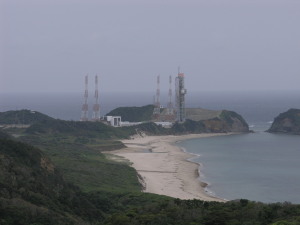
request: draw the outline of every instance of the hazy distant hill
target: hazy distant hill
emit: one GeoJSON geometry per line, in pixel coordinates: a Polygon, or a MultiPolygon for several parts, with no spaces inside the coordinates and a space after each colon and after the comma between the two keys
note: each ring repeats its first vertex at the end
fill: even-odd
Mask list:
{"type": "MultiPolygon", "coordinates": [[[[245,120],[238,114],[234,112],[225,110],[219,111],[203,109],[187,109],[187,120],[183,123],[176,123],[169,129],[162,127],[151,122],[153,110],[153,104],[141,107],[121,107],[112,111],[107,115],[122,115],[122,120],[135,121],[146,121],[145,123],[135,126],[129,127],[115,128],[100,122],[93,122],[89,121],[85,122],[77,121],[69,121],[54,119],[44,114],[37,112],[33,112],[29,110],[10,111],[0,113],[0,120],[4,124],[14,124],[18,121],[21,123],[31,125],[26,129],[24,134],[31,135],[37,135],[36,139],[46,135],[55,136],[60,135],[61,138],[73,137],[76,143],[87,143],[93,140],[112,140],[128,138],[138,132],[143,132],[149,135],[164,135],[196,133],[238,132],[249,132],[249,127],[245,120]]],[[[102,146],[106,146],[110,149],[119,148],[123,146],[119,141],[102,146]]]]}
{"type": "Polygon", "coordinates": [[[53,118],[39,112],[24,109],[22,110],[15,110],[3,112],[0,112],[0,124],[32,124],[41,121],[45,121],[54,120],[53,118]]]}
{"type": "MultiPolygon", "coordinates": [[[[154,129],[155,125],[151,125],[151,129],[149,131],[150,126],[142,126],[145,132],[151,135],[151,131],[155,131],[154,134],[174,134],[201,133],[214,132],[212,133],[221,132],[249,132],[249,127],[245,120],[238,114],[236,112],[224,110],[212,110],[196,108],[186,108],[186,122],[179,124],[175,123],[173,127],[168,130],[154,129]]],[[[146,121],[152,121],[153,105],[149,105],[141,107],[121,107],[114,110],[106,115],[115,115],[122,116],[122,120],[125,120],[133,122],[146,121]]],[[[162,109],[162,114],[165,115],[166,113],[166,109],[162,109]]]]}
{"type": "Polygon", "coordinates": [[[296,134],[300,134],[300,109],[289,109],[289,110],[285,112],[278,115],[274,120],[268,132],[275,133],[285,133],[296,134]]]}

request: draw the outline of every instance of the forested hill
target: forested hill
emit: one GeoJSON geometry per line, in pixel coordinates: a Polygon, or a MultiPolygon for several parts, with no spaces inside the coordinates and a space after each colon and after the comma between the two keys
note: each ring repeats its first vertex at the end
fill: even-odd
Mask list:
{"type": "Polygon", "coordinates": [[[33,146],[11,140],[7,138],[0,138],[0,185],[1,189],[0,194],[0,224],[83,224],[84,219],[90,216],[100,220],[102,216],[102,212],[93,206],[80,192],[78,188],[65,182],[62,176],[47,156],[38,149],[33,146]]]}
{"type": "Polygon", "coordinates": [[[3,112],[0,112],[0,124],[33,124],[37,122],[44,121],[49,121],[53,120],[53,118],[39,112],[25,109],[21,110],[15,110],[3,112]]]}
{"type": "Polygon", "coordinates": [[[278,115],[274,120],[268,132],[275,133],[279,133],[298,134],[299,136],[300,132],[300,109],[289,109],[289,110],[285,112],[278,115]]]}

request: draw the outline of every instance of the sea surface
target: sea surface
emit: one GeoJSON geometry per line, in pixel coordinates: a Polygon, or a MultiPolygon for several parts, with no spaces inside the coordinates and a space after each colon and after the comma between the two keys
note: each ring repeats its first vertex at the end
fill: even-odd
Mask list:
{"type": "Polygon", "coordinates": [[[191,153],[198,155],[190,160],[200,164],[200,179],[208,184],[206,191],[210,194],[227,200],[242,199],[240,198],[270,203],[271,202],[285,202],[300,203],[300,137],[295,135],[275,134],[271,134],[264,132],[254,132],[256,133],[224,136],[196,139],[181,142],[179,145],[191,153]]]}
{"type": "MultiPolygon", "coordinates": [[[[191,161],[199,163],[201,172],[200,179],[209,184],[207,188],[207,193],[229,200],[244,198],[256,201],[267,202],[285,202],[300,203],[300,135],[270,134],[265,132],[270,126],[274,118],[280,113],[286,111],[290,108],[300,108],[300,91],[252,92],[198,92],[187,93],[185,106],[219,110],[224,109],[235,111],[243,116],[254,133],[214,137],[188,140],[177,143],[188,152],[195,154],[191,161]]],[[[83,102],[83,93],[1,93],[0,98],[0,111],[27,109],[35,110],[56,118],[67,120],[80,120],[81,106],[83,102]]],[[[102,116],[118,106],[140,106],[153,103],[153,93],[100,93],[100,104],[102,116]]],[[[167,101],[168,97],[167,93],[162,93],[162,104],[167,101]]],[[[93,103],[93,98],[89,99],[89,107],[91,110],[93,103]]],[[[89,111],[90,118],[93,112],[89,111]]]]}

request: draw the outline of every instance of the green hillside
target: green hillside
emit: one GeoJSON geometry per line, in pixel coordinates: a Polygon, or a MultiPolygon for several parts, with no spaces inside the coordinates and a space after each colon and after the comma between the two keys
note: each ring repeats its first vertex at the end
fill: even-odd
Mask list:
{"type": "Polygon", "coordinates": [[[31,134],[52,134],[50,135],[59,134],[70,135],[78,137],[92,138],[107,139],[118,139],[127,138],[128,134],[121,129],[109,126],[103,123],[99,122],[94,122],[88,121],[84,122],[78,121],[69,121],[54,119],[56,120],[51,120],[41,121],[33,124],[28,128],[26,129],[26,133],[31,134]]]}
{"type": "Polygon", "coordinates": [[[0,172],[0,185],[1,189],[0,196],[0,223],[3,224],[68,224],[80,224],[83,220],[79,217],[88,217],[89,214],[97,219],[101,219],[102,215],[101,211],[90,205],[82,196],[78,188],[65,182],[62,176],[49,159],[39,150],[32,146],[6,139],[0,139],[0,153],[1,157],[0,172]],[[91,209],[86,208],[87,206],[91,209]]]}
{"type": "Polygon", "coordinates": [[[289,109],[288,111],[280,114],[275,118],[268,132],[277,133],[283,133],[296,134],[300,134],[300,109],[289,109]]]}
{"type": "MultiPolygon", "coordinates": [[[[273,225],[295,225],[300,223],[300,205],[295,205],[288,203],[263,204],[242,199],[225,203],[211,202],[205,202],[198,200],[181,200],[157,195],[131,191],[111,192],[109,188],[105,191],[84,193],[77,187],[65,181],[63,175],[43,152],[33,146],[5,138],[0,138],[0,223],[6,225],[17,225],[21,224],[42,225],[62,224],[89,225],[95,224],[100,225],[164,225],[168,224],[177,225],[190,224],[211,225],[234,225],[238,224],[273,225]]],[[[113,174],[108,168],[104,168],[109,173],[113,174]]]]}
{"type": "Polygon", "coordinates": [[[41,121],[50,121],[54,119],[52,118],[39,112],[34,111],[30,110],[22,109],[24,110],[16,110],[12,111],[0,112],[0,124],[32,124],[41,121]]]}
{"type": "Polygon", "coordinates": [[[152,116],[154,108],[154,106],[152,105],[145,105],[147,106],[137,107],[120,107],[115,109],[108,113],[107,112],[107,116],[120,116],[122,117],[122,121],[137,122],[148,121],[152,120],[152,116]]]}

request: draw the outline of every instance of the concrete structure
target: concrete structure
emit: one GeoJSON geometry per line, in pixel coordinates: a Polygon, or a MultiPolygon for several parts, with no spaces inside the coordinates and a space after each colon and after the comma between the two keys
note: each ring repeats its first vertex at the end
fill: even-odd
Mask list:
{"type": "Polygon", "coordinates": [[[179,122],[184,122],[185,120],[185,96],[187,92],[187,91],[184,86],[184,77],[185,77],[184,73],[180,73],[179,71],[177,78],[176,76],[175,84],[176,100],[176,120],[179,122]]]}
{"type": "Polygon", "coordinates": [[[106,116],[105,119],[111,126],[116,127],[120,127],[121,125],[121,116],[106,116]]]}

